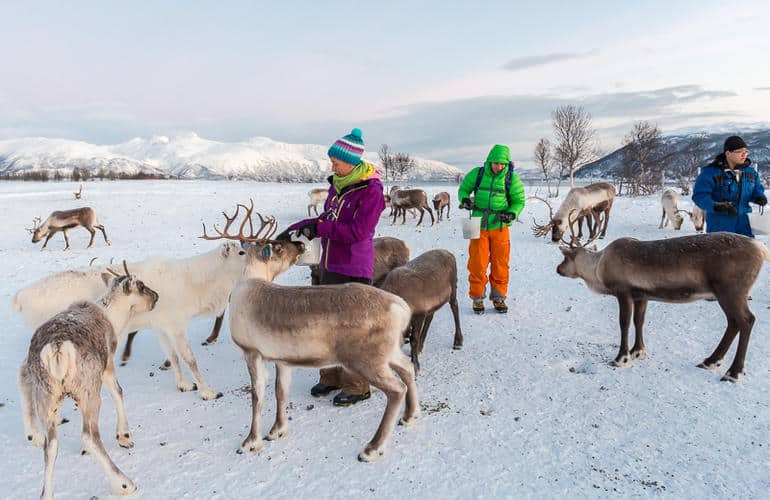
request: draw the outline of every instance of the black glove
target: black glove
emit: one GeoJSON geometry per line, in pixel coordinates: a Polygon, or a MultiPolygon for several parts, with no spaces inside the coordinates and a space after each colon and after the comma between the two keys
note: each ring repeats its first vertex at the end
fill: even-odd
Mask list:
{"type": "Polygon", "coordinates": [[[287,229],[277,235],[274,239],[278,241],[290,241],[291,239],[291,230],[287,229]]]}
{"type": "Polygon", "coordinates": [[[306,237],[308,240],[312,240],[317,237],[317,223],[311,223],[304,226],[299,230],[299,233],[306,237]]]}
{"type": "Polygon", "coordinates": [[[754,203],[760,206],[765,206],[767,203],[767,197],[764,195],[760,195],[753,200],[754,203]]]}
{"type": "Polygon", "coordinates": [[[503,213],[499,214],[499,220],[504,223],[509,223],[514,221],[516,217],[517,216],[513,213],[503,213]]]}
{"type": "Polygon", "coordinates": [[[728,201],[721,202],[714,202],[714,212],[724,212],[728,215],[732,216],[736,216],[738,213],[736,208],[734,207],[732,202],[728,201]]]}
{"type": "Polygon", "coordinates": [[[470,198],[463,198],[460,203],[459,208],[460,209],[472,210],[472,204],[470,198]]]}

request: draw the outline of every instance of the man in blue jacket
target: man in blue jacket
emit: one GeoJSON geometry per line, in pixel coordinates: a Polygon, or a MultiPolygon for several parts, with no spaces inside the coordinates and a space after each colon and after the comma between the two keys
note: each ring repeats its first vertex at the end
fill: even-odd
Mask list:
{"type": "Polygon", "coordinates": [[[743,139],[738,136],[731,136],[726,139],[723,150],[711,163],[701,169],[696,181],[692,198],[693,202],[706,213],[707,232],[727,231],[754,238],[749,222],[748,213],[752,212],[749,201],[763,207],[767,202],[761,180],[756,169],[750,166],[752,161],[748,158],[749,150],[743,139]]]}

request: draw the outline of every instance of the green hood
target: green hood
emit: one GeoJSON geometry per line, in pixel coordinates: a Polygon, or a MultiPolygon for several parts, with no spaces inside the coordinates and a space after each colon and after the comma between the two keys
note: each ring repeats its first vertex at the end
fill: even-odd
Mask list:
{"type": "Polygon", "coordinates": [[[493,146],[488,155],[486,161],[487,166],[492,163],[502,163],[507,165],[510,160],[510,151],[508,146],[498,144],[498,145],[493,146]]]}

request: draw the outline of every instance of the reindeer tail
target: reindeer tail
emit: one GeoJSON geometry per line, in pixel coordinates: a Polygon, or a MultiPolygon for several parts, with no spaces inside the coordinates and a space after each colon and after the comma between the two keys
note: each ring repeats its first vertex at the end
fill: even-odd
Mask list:
{"type": "Polygon", "coordinates": [[[71,341],[66,341],[60,344],[54,343],[49,343],[44,346],[40,354],[41,362],[52,378],[58,381],[63,381],[68,374],[72,374],[76,371],[77,355],[77,351],[74,345],[71,341]]]}

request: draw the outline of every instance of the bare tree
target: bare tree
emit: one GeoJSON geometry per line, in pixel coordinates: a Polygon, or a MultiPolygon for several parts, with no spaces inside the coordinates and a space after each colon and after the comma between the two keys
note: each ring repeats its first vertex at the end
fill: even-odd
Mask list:
{"type": "Polygon", "coordinates": [[[385,186],[386,192],[388,188],[388,180],[392,177],[393,173],[393,159],[390,150],[389,146],[386,144],[382,144],[380,148],[378,153],[381,164],[384,172],[385,186]]]}
{"type": "Polygon", "coordinates": [[[704,134],[697,134],[690,138],[681,151],[678,158],[679,168],[677,172],[678,183],[683,195],[688,195],[700,168],[706,161],[708,152],[706,145],[706,139],[704,134]]]}
{"type": "Polygon", "coordinates": [[[666,153],[661,131],[657,125],[644,121],[638,121],[624,139],[624,146],[622,153],[625,174],[628,179],[629,194],[634,195],[650,194],[656,192],[663,184],[664,171],[663,164],[666,153]]]}
{"type": "Polygon", "coordinates": [[[415,167],[416,163],[414,159],[407,153],[392,153],[387,144],[382,144],[379,151],[379,156],[382,166],[385,171],[386,185],[388,179],[397,180],[402,180],[406,175],[410,171],[415,167]]]}
{"type": "Polygon", "coordinates": [[[535,159],[541,170],[547,186],[547,193],[548,197],[558,196],[558,187],[556,195],[552,194],[551,183],[553,176],[554,164],[554,160],[551,149],[551,144],[549,140],[545,138],[541,138],[536,145],[534,151],[535,159]]]}
{"type": "Polygon", "coordinates": [[[556,139],[555,155],[559,161],[561,168],[569,173],[571,187],[574,187],[574,173],[577,168],[595,159],[598,153],[595,130],[593,129],[591,116],[584,108],[571,105],[558,107],[552,114],[553,126],[556,139]]]}

